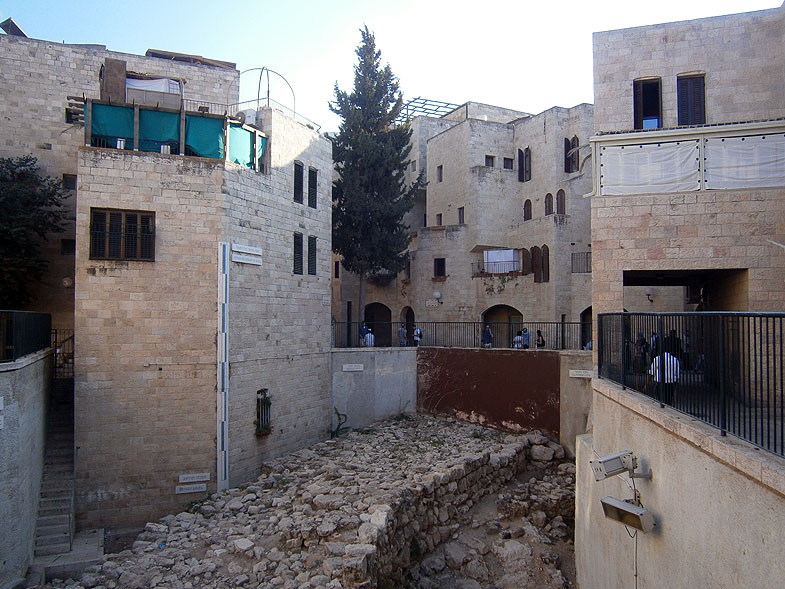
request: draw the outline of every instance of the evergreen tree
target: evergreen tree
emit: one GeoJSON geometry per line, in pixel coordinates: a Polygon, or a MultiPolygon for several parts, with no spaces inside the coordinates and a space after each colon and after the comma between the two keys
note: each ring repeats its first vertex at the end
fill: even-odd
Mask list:
{"type": "Polygon", "coordinates": [[[32,281],[40,279],[47,267],[46,261],[41,258],[40,242],[47,239],[47,235],[64,231],[65,212],[61,208],[64,200],[68,195],[63,189],[61,181],[40,176],[36,158],[31,155],[14,158],[0,158],[0,261],[0,309],[18,309],[30,301],[29,286],[32,281]]]}
{"type": "Polygon", "coordinates": [[[409,161],[411,129],[406,125],[397,125],[394,120],[400,115],[403,102],[397,80],[388,64],[381,68],[381,53],[376,48],[374,35],[365,27],[361,32],[362,40],[356,51],[358,62],[355,67],[354,88],[351,93],[344,92],[335,84],[335,99],[329,108],[343,119],[333,145],[333,154],[338,177],[334,184],[333,199],[333,250],[343,257],[344,268],[360,276],[359,308],[362,320],[365,307],[365,280],[371,276],[393,275],[404,269],[408,256],[407,247],[410,241],[408,227],[402,223],[403,216],[413,207],[415,193],[421,181],[407,187],[404,180],[409,161]]]}

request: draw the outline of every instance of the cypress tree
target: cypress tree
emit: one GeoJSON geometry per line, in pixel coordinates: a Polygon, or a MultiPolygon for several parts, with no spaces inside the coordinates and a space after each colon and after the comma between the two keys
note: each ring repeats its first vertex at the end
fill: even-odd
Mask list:
{"type": "Polygon", "coordinates": [[[358,61],[354,70],[354,87],[351,93],[340,90],[336,82],[335,99],[329,108],[342,119],[337,136],[333,139],[333,153],[337,174],[333,192],[333,251],[342,256],[344,267],[360,277],[359,306],[362,319],[364,315],[366,278],[373,276],[393,275],[404,269],[408,256],[407,247],[410,241],[408,227],[402,223],[403,216],[413,207],[415,193],[420,184],[420,179],[411,186],[405,186],[405,172],[409,163],[411,128],[394,123],[404,105],[398,82],[389,65],[381,67],[381,52],[376,49],[374,36],[366,26],[361,32],[362,40],[356,51],[358,61]]]}

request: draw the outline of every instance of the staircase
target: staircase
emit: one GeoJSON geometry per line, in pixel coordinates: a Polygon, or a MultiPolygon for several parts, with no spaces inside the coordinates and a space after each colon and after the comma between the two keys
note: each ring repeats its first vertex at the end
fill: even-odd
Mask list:
{"type": "Polygon", "coordinates": [[[46,449],[39,504],[35,543],[35,557],[66,553],[71,550],[74,531],[74,422],[73,379],[59,379],[55,381],[48,417],[46,449]]]}

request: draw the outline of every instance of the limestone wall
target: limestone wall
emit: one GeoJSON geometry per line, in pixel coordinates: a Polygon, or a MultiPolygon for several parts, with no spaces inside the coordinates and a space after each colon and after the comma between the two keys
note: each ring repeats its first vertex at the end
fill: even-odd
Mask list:
{"type": "Polygon", "coordinates": [[[780,538],[785,521],[785,467],[781,459],[730,436],[722,437],[718,431],[671,410],[661,408],[650,399],[595,378],[592,410],[593,434],[579,437],[577,451],[575,548],[578,584],[584,587],[619,587],[633,584],[637,569],[637,583],[640,588],[668,586],[676,587],[697,586],[779,587],[785,570],[785,552],[780,538]],[[620,523],[604,518],[600,498],[610,495],[619,499],[631,498],[631,490],[617,476],[595,483],[588,461],[606,455],[630,449],[638,456],[642,472],[651,469],[654,478],[635,482],[643,503],[655,518],[655,531],[631,538],[620,523]]]}
{"type": "Polygon", "coordinates": [[[781,7],[768,10],[595,33],[593,37],[594,63],[595,128],[600,132],[633,129],[633,79],[653,76],[661,77],[663,127],[678,125],[676,90],[677,74],[705,73],[706,123],[715,123],[758,120],[785,116],[785,107],[781,98],[785,87],[783,75],[783,21],[785,10],[781,7]]]}
{"type": "Polygon", "coordinates": [[[53,350],[45,350],[24,357],[12,362],[0,363],[0,417],[3,425],[0,429],[0,519],[2,526],[0,539],[0,586],[22,579],[33,559],[35,528],[45,452],[47,407],[50,392],[53,366],[53,350]]]}

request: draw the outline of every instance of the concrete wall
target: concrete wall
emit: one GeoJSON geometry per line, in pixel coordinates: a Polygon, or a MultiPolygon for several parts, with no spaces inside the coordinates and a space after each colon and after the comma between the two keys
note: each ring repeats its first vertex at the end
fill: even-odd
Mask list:
{"type": "Polygon", "coordinates": [[[589,417],[592,406],[592,391],[590,374],[594,373],[591,351],[559,351],[559,381],[560,433],[559,442],[570,456],[576,456],[576,436],[584,434],[589,426],[589,417]]]}
{"type": "Polygon", "coordinates": [[[600,380],[593,380],[592,434],[579,437],[577,452],[575,547],[578,584],[583,587],[625,587],[634,585],[636,565],[638,588],[679,587],[780,587],[785,573],[785,550],[781,537],[785,522],[785,466],[782,459],[732,437],[721,437],[718,431],[674,411],[662,408],[650,399],[600,380]],[[604,518],[600,498],[610,495],[620,499],[631,498],[631,491],[617,476],[596,483],[587,461],[623,450],[634,451],[644,471],[651,468],[653,479],[636,481],[643,505],[654,514],[656,528],[631,540],[621,523],[604,518]]]}
{"type": "Polygon", "coordinates": [[[413,413],[416,409],[417,377],[416,348],[375,348],[361,349],[333,350],[331,354],[332,392],[331,429],[337,428],[338,422],[333,408],[346,415],[347,420],[343,427],[358,428],[366,427],[375,421],[391,417],[403,413],[413,413]]]}
{"type": "Polygon", "coordinates": [[[44,459],[46,436],[46,414],[51,385],[53,362],[53,350],[45,350],[21,358],[14,362],[0,364],[0,417],[2,424],[0,431],[0,532],[0,586],[23,577],[33,558],[35,529],[44,459]]]}

